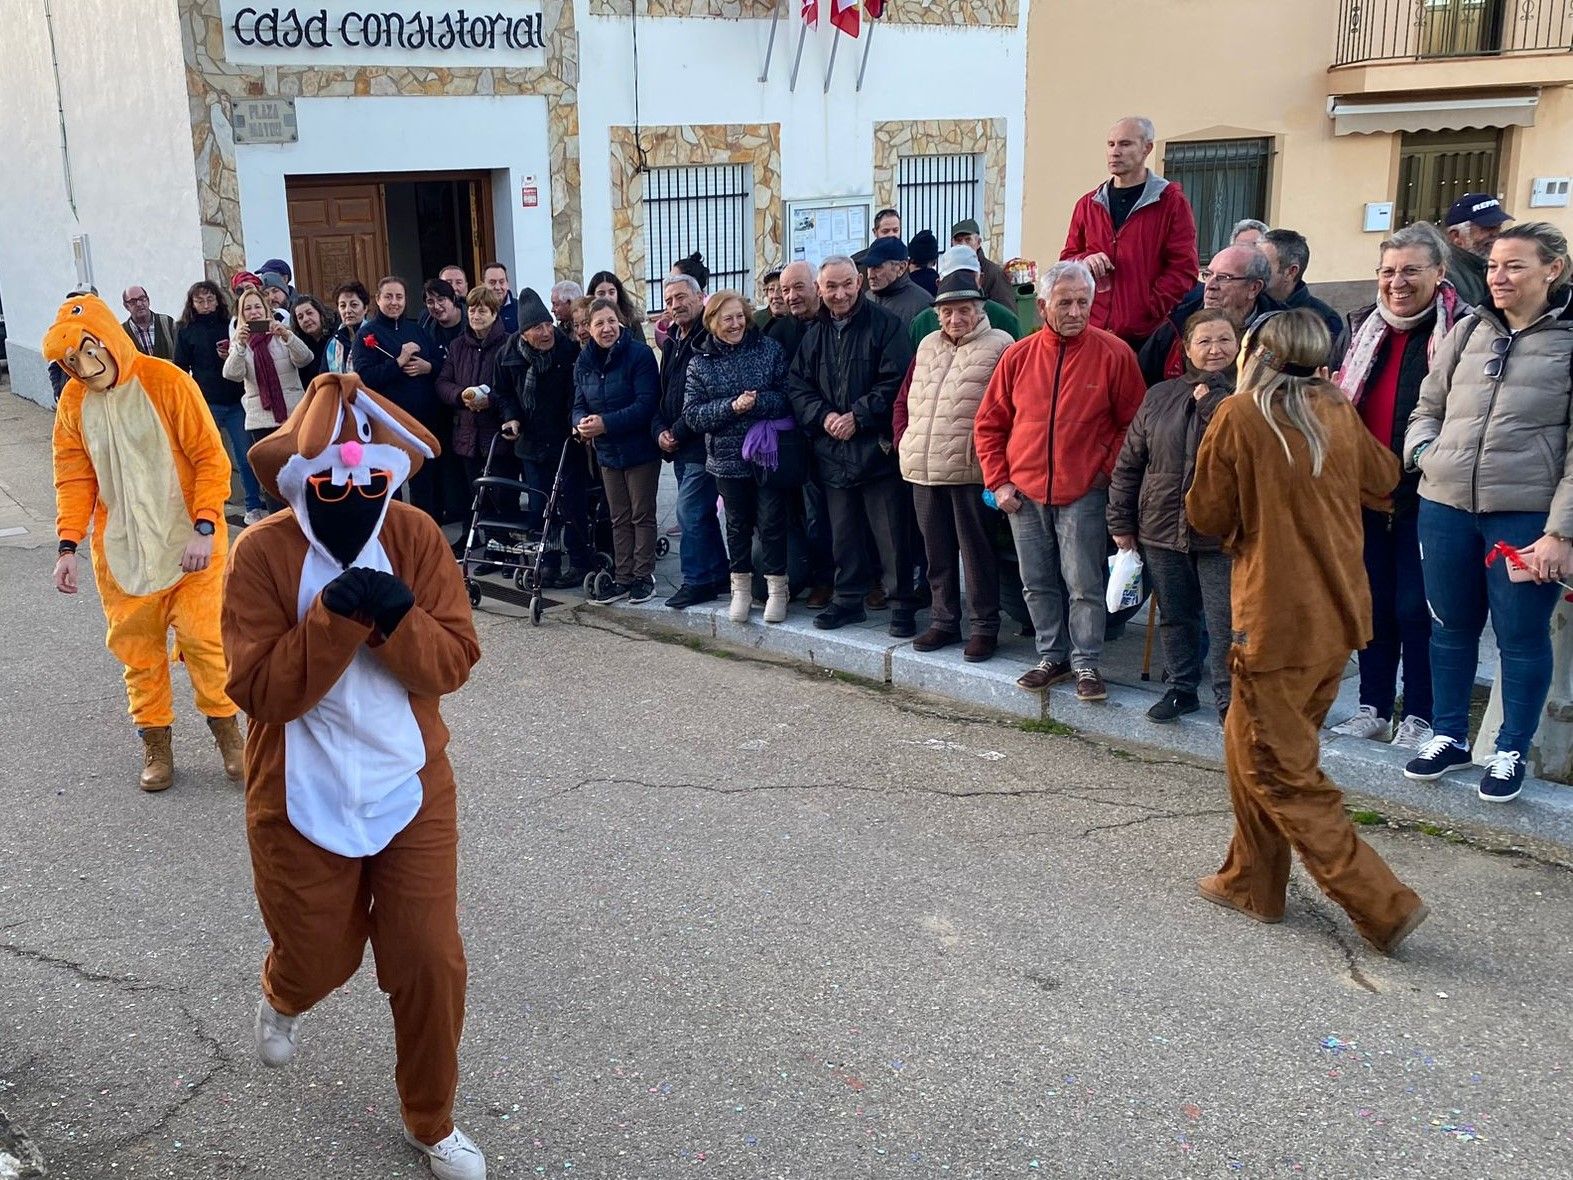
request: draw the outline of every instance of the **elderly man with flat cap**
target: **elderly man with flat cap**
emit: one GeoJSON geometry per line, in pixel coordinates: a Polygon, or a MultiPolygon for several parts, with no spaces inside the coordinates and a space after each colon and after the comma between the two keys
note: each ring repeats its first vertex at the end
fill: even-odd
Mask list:
{"type": "Polygon", "coordinates": [[[933,296],[910,279],[907,248],[899,236],[876,237],[865,253],[870,300],[897,316],[904,328],[909,327],[914,317],[933,304],[933,296]]]}

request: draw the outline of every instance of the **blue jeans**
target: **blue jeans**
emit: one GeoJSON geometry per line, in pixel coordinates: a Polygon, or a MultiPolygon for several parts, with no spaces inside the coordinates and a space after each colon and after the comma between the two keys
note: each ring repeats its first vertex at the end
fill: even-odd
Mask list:
{"type": "Polygon", "coordinates": [[[1464,741],[1468,739],[1469,708],[1478,660],[1479,639],[1488,613],[1499,645],[1503,722],[1496,741],[1496,750],[1526,753],[1537,729],[1550,686],[1552,671],[1550,620],[1562,589],[1554,583],[1510,582],[1505,560],[1485,568],[1484,557],[1499,540],[1523,549],[1544,534],[1546,512],[1470,513],[1421,498],[1418,525],[1426,594],[1432,617],[1431,653],[1435,733],[1464,741]]]}
{"type": "Polygon", "coordinates": [[[1042,505],[1022,496],[1021,509],[1008,516],[1014,538],[1024,601],[1034,627],[1038,656],[1056,663],[1069,659],[1075,669],[1098,668],[1107,622],[1106,592],[1107,560],[1106,489],[1092,489],[1079,499],[1061,507],[1042,505]],[[1062,604],[1060,586],[1062,579],[1069,596],[1068,622],[1062,604]]]}
{"type": "Polygon", "coordinates": [[[1373,707],[1381,718],[1394,718],[1399,671],[1403,671],[1404,714],[1431,723],[1433,710],[1432,672],[1430,659],[1431,625],[1421,564],[1416,513],[1394,515],[1363,510],[1364,538],[1363,556],[1372,598],[1373,638],[1358,656],[1360,675],[1360,704],[1373,707]]]}
{"type": "Polygon", "coordinates": [[[683,585],[695,586],[725,584],[729,578],[728,558],[717,515],[716,502],[719,494],[715,479],[705,469],[704,462],[678,460],[673,463],[678,485],[676,516],[682,532],[679,557],[683,585]]]}
{"type": "Polygon", "coordinates": [[[264,496],[260,485],[247,459],[247,453],[252,442],[245,426],[245,408],[239,403],[227,406],[217,406],[210,403],[209,409],[221,432],[228,437],[233,456],[233,462],[241,477],[247,511],[264,508],[264,496]]]}

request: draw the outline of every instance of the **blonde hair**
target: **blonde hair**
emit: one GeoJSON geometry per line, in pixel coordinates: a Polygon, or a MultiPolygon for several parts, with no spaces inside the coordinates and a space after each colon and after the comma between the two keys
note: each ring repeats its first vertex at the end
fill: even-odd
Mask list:
{"type": "Polygon", "coordinates": [[[1316,373],[1325,363],[1332,344],[1328,330],[1319,316],[1309,310],[1279,311],[1266,315],[1247,331],[1239,355],[1238,392],[1249,396],[1279,440],[1292,466],[1293,456],[1282,422],[1303,435],[1311,455],[1313,476],[1321,475],[1327,450],[1327,431],[1314,412],[1312,400],[1337,389],[1316,373]]]}
{"type": "Polygon", "coordinates": [[[470,289],[465,297],[465,304],[468,309],[473,309],[477,307],[485,307],[495,315],[500,311],[501,302],[494,292],[488,287],[482,285],[470,289]]]}
{"type": "Polygon", "coordinates": [[[749,300],[740,292],[734,289],[721,289],[710,296],[703,309],[702,321],[706,330],[713,334],[717,331],[721,314],[729,304],[735,301],[742,306],[746,321],[752,322],[754,312],[749,300]]]}
{"type": "Polygon", "coordinates": [[[261,288],[254,285],[248,284],[243,286],[237,294],[235,319],[240,324],[246,323],[244,309],[247,299],[253,297],[260,301],[262,309],[262,318],[272,321],[273,315],[273,310],[270,306],[261,288]]]}

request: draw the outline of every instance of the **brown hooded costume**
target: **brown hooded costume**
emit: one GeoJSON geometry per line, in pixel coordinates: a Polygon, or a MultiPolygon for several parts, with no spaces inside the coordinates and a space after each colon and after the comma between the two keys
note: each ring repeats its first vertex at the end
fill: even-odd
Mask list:
{"type": "Polygon", "coordinates": [[[296,1017],[350,979],[370,937],[380,986],[390,997],[396,1031],[397,1083],[407,1132],[429,1145],[450,1135],[467,969],[457,924],[455,787],[438,699],[463,685],[480,653],[462,580],[444,537],[429,516],[394,499],[398,487],[439,449],[422,425],[348,374],[320,375],[280,429],[250,449],[250,462],[264,488],[291,507],[242,533],[231,553],[221,618],[231,697],[252,719],[246,747],[246,812],[256,895],[272,944],[261,973],[264,998],[278,1014],[296,1017]]]}

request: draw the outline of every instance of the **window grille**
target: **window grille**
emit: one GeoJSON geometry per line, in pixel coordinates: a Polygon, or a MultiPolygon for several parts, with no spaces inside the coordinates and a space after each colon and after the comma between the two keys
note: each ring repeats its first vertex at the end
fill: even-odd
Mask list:
{"type": "Polygon", "coordinates": [[[1190,202],[1197,226],[1199,255],[1203,266],[1216,252],[1229,244],[1231,229],[1241,220],[1249,218],[1266,221],[1269,166],[1272,154],[1271,141],[1265,138],[1252,138],[1171,143],[1166,146],[1161,175],[1181,185],[1190,202]]]}
{"type": "Polygon", "coordinates": [[[754,216],[751,168],[745,164],[652,168],[644,174],[644,209],[647,306],[653,311],[662,305],[661,284],[674,262],[699,250],[711,274],[709,291],[731,288],[750,292],[754,257],[754,216]]]}
{"type": "MultiPolygon", "coordinates": [[[[901,216],[902,236],[908,240],[922,229],[932,230],[942,250],[949,246],[950,229],[959,220],[979,218],[981,179],[980,158],[976,153],[909,156],[898,157],[895,207],[901,216]]],[[[984,231],[998,233],[1001,227],[983,226],[984,231]]]]}

